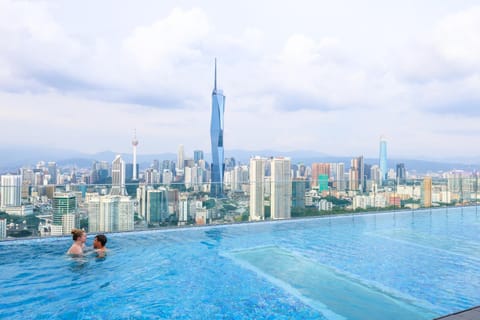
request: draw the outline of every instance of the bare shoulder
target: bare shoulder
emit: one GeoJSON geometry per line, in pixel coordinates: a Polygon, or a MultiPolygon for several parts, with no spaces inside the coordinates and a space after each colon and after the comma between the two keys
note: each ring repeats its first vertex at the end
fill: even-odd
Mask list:
{"type": "Polygon", "coordinates": [[[79,255],[83,254],[83,251],[81,247],[77,245],[73,244],[67,252],[67,254],[72,254],[79,255]]]}

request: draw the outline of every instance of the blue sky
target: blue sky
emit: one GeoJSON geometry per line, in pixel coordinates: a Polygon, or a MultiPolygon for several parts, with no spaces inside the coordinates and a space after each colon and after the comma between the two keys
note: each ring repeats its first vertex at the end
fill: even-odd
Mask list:
{"type": "Polygon", "coordinates": [[[380,135],[387,137],[389,156],[428,158],[478,157],[477,145],[480,137],[480,8],[475,1],[297,1],[289,3],[274,1],[242,1],[238,3],[221,1],[18,1],[0,0],[0,115],[3,120],[0,129],[1,144],[23,146],[35,145],[71,149],[91,153],[107,150],[129,153],[134,127],[139,141],[138,154],[174,152],[181,143],[188,153],[197,148],[209,152],[209,128],[214,57],[218,57],[218,82],[226,96],[225,129],[225,148],[252,150],[311,150],[337,156],[363,155],[377,157],[380,135]]]}

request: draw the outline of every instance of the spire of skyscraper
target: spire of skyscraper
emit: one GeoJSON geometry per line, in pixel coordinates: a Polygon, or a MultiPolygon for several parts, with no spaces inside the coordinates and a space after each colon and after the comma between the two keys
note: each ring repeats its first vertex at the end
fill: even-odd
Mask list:
{"type": "Polygon", "coordinates": [[[214,77],[214,87],[213,92],[216,93],[217,89],[217,60],[215,57],[215,62],[214,77]]]}

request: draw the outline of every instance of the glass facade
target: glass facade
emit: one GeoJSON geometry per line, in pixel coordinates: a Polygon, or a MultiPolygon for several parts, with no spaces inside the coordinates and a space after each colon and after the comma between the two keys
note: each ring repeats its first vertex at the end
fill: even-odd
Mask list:
{"type": "Polygon", "coordinates": [[[216,68],[216,59],[215,61],[215,71],[214,88],[212,94],[212,103],[211,126],[210,132],[211,136],[212,161],[211,168],[211,194],[218,197],[223,195],[224,166],[225,168],[224,157],[223,132],[224,132],[224,119],[225,97],[222,90],[217,89],[216,68]]]}

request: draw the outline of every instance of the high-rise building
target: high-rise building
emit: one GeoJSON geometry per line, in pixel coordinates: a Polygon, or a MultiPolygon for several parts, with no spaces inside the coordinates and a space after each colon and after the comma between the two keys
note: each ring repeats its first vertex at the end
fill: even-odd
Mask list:
{"type": "Polygon", "coordinates": [[[305,208],[305,199],[306,185],[306,181],[303,179],[297,179],[292,181],[292,207],[295,208],[305,208]]]}
{"type": "Polygon", "coordinates": [[[138,180],[138,172],[137,161],[137,157],[136,150],[139,142],[136,136],[136,130],[134,130],[134,136],[132,140],[133,152],[133,169],[132,180],[138,180]]]}
{"type": "Polygon", "coordinates": [[[108,195],[106,196],[100,196],[91,198],[87,204],[88,218],[88,226],[89,232],[106,232],[129,231],[134,229],[134,202],[127,196],[116,196],[108,195]]]}
{"type": "Polygon", "coordinates": [[[428,177],[424,177],[422,188],[422,198],[424,207],[431,207],[432,205],[432,177],[426,176],[428,177]]]}
{"type": "Polygon", "coordinates": [[[327,175],[327,180],[328,180],[330,172],[330,164],[328,163],[312,163],[312,181],[311,186],[316,188],[319,184],[319,176],[322,175],[327,175]]]}
{"type": "Polygon", "coordinates": [[[126,189],[125,188],[126,172],[125,167],[125,163],[121,157],[120,155],[117,155],[115,159],[113,160],[112,165],[112,186],[111,190],[110,195],[118,195],[123,196],[127,195],[126,189]]]}
{"type": "Polygon", "coordinates": [[[179,169],[183,169],[184,167],[184,161],[185,157],[184,152],[184,147],[181,143],[178,148],[177,159],[177,168],[179,169]]]}
{"type": "Polygon", "coordinates": [[[224,121],[225,97],[222,90],[217,89],[217,69],[216,58],[215,63],[214,88],[212,94],[212,102],[211,125],[210,129],[212,157],[211,172],[211,194],[217,197],[223,195],[223,182],[225,165],[224,160],[224,121]]]}
{"type": "Polygon", "coordinates": [[[13,207],[17,207],[21,205],[21,198],[22,180],[20,175],[14,175],[9,174],[1,176],[0,197],[0,208],[13,207]]]}
{"type": "Polygon", "coordinates": [[[380,186],[382,182],[381,171],[378,165],[372,165],[370,169],[370,175],[371,179],[376,186],[380,186]]]}
{"type": "Polygon", "coordinates": [[[47,167],[48,173],[50,176],[49,183],[52,184],[57,184],[57,167],[56,162],[48,162],[47,167]]]}
{"type": "Polygon", "coordinates": [[[384,136],[383,135],[380,139],[380,145],[379,164],[380,170],[382,183],[387,180],[388,169],[387,164],[387,142],[384,136]]]}
{"type": "Polygon", "coordinates": [[[153,161],[152,168],[159,172],[160,172],[160,164],[159,160],[155,159],[153,161]]]}
{"type": "Polygon", "coordinates": [[[74,193],[67,193],[55,192],[53,196],[52,202],[53,218],[53,223],[51,231],[51,235],[55,235],[70,234],[71,230],[79,226],[79,219],[78,210],[77,199],[74,193]]]}
{"type": "Polygon", "coordinates": [[[5,239],[6,237],[6,219],[2,218],[0,218],[0,239],[5,239]]]}
{"type": "Polygon", "coordinates": [[[271,219],[287,219],[291,218],[291,196],[292,192],[291,171],[291,163],[289,158],[272,158],[271,161],[271,197],[270,201],[271,205],[271,219]]]}
{"type": "Polygon", "coordinates": [[[365,190],[365,182],[364,165],[363,156],[359,156],[361,157],[353,158],[351,161],[350,174],[350,190],[364,192],[365,190]]]}
{"type": "Polygon", "coordinates": [[[168,194],[166,188],[161,188],[157,189],[148,189],[146,193],[146,214],[145,216],[147,223],[158,224],[166,221],[169,215],[168,212],[168,194]]]}
{"type": "Polygon", "coordinates": [[[333,177],[333,187],[338,191],[345,191],[346,187],[345,178],[345,164],[343,163],[332,163],[331,166],[332,172],[331,177],[333,177]]]}
{"type": "Polygon", "coordinates": [[[265,219],[264,208],[264,188],[265,166],[266,159],[259,157],[255,157],[250,159],[249,177],[250,189],[250,215],[249,219],[252,221],[265,219]]]}
{"type": "Polygon", "coordinates": [[[396,174],[397,184],[405,184],[406,180],[406,172],[405,165],[404,163],[400,163],[396,165],[396,174]]]}
{"type": "Polygon", "coordinates": [[[202,150],[194,150],[194,160],[195,164],[198,164],[199,160],[204,160],[204,154],[202,150]]]}

